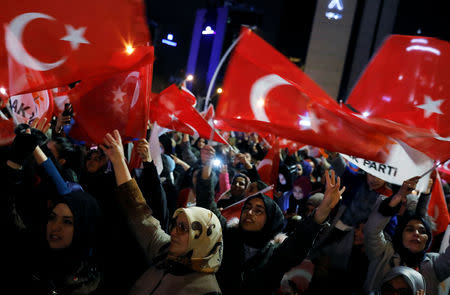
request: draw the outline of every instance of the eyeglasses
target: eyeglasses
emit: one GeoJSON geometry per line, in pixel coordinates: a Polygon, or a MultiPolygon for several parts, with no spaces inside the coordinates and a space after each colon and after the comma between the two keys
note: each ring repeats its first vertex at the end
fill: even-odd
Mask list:
{"type": "Polygon", "coordinates": [[[186,223],[182,222],[176,222],[176,220],[174,220],[171,225],[171,231],[174,227],[175,229],[177,234],[183,234],[188,232],[189,231],[189,227],[186,223]]]}
{"type": "Polygon", "coordinates": [[[265,213],[265,210],[261,208],[256,207],[254,208],[250,206],[246,206],[243,208],[243,212],[249,214],[251,210],[252,214],[253,214],[257,216],[261,215],[265,213]]]}
{"type": "Polygon", "coordinates": [[[392,295],[396,294],[399,295],[412,295],[412,293],[410,289],[408,288],[402,288],[396,289],[390,284],[388,283],[386,283],[382,285],[380,290],[382,295],[392,295]]]}

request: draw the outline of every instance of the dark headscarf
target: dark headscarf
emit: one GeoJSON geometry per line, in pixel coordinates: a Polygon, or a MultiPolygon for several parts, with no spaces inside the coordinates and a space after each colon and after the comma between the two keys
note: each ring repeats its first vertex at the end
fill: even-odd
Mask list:
{"type": "Polygon", "coordinates": [[[400,256],[402,260],[407,266],[414,267],[418,266],[423,259],[427,251],[430,246],[432,239],[432,235],[430,226],[428,222],[422,217],[418,215],[413,215],[405,218],[401,221],[397,227],[393,240],[393,245],[395,250],[400,256]],[[418,220],[424,225],[428,239],[425,245],[424,250],[418,253],[413,253],[403,246],[403,231],[410,220],[418,220]]]}
{"type": "Polygon", "coordinates": [[[74,233],[72,243],[69,249],[72,254],[80,259],[84,259],[91,255],[93,250],[98,246],[98,236],[100,232],[100,228],[101,212],[97,202],[90,194],[82,191],[72,191],[72,192],[64,196],[58,200],[55,206],[59,203],[64,203],[68,205],[74,217],[74,233]]]}
{"type": "MultiPolygon", "coordinates": [[[[241,232],[244,243],[251,247],[260,248],[264,247],[267,243],[271,240],[282,230],[284,223],[284,217],[282,212],[278,205],[270,198],[262,194],[258,194],[249,198],[244,202],[243,209],[252,199],[259,198],[264,202],[266,214],[266,221],[262,230],[257,232],[245,231],[240,226],[239,228],[241,232]]],[[[242,218],[242,210],[241,212],[241,220],[242,218]]]]}

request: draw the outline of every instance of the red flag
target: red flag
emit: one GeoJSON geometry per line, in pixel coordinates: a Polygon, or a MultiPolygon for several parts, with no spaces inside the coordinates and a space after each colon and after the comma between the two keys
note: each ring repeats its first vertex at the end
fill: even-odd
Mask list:
{"type": "Polygon", "coordinates": [[[113,0],[79,1],[55,1],[51,0],[33,1],[18,0],[3,3],[0,23],[4,24],[4,35],[0,47],[0,86],[8,87],[11,95],[67,85],[73,82],[101,75],[105,75],[130,69],[151,53],[145,45],[149,43],[149,34],[142,1],[113,0]]]}
{"type": "MultiPolygon", "coordinates": [[[[152,98],[150,112],[151,112],[150,117],[152,121],[156,121],[160,126],[192,135],[192,134],[196,133],[201,137],[209,139],[211,134],[212,128],[202,116],[192,105],[192,100],[191,95],[173,84],[164,90],[158,95],[152,98]]],[[[215,131],[213,140],[217,142],[226,144],[227,142],[215,131]]]]}
{"type": "Polygon", "coordinates": [[[15,136],[14,129],[14,124],[12,120],[5,120],[1,118],[0,119],[0,146],[4,146],[9,145],[13,142],[15,136]]]}
{"type": "Polygon", "coordinates": [[[240,219],[240,216],[244,201],[233,204],[223,210],[222,210],[221,214],[228,220],[233,219],[231,218],[236,218],[240,219]]]}
{"type": "Polygon", "coordinates": [[[276,185],[278,177],[279,164],[280,160],[280,151],[279,142],[276,138],[272,144],[272,148],[268,151],[265,157],[259,164],[257,168],[258,173],[262,181],[269,185],[276,185]]]}
{"type": "Polygon", "coordinates": [[[46,117],[48,123],[50,122],[53,115],[53,97],[51,92],[47,90],[44,90],[31,93],[23,94],[10,97],[10,103],[11,109],[14,113],[15,117],[19,123],[32,124],[35,120],[39,120],[46,117]]]}
{"type": "Polygon", "coordinates": [[[307,144],[382,162],[385,157],[390,143],[388,138],[371,127],[362,125],[360,119],[353,116],[325,93],[318,85],[280,53],[248,29],[244,29],[240,40],[229,63],[224,82],[223,91],[216,110],[218,119],[222,119],[232,127],[243,131],[274,134],[280,137],[307,144]]]}
{"type": "Polygon", "coordinates": [[[70,103],[69,94],[70,89],[67,85],[66,87],[57,87],[52,89],[51,91],[53,95],[54,108],[53,111],[54,115],[57,116],[63,112],[65,107],[65,103],[70,103]]]}
{"type": "Polygon", "coordinates": [[[448,211],[446,202],[439,173],[436,173],[436,178],[433,187],[428,208],[428,214],[433,220],[436,224],[436,228],[432,235],[436,235],[445,231],[450,223],[450,217],[448,211]]]}
{"type": "Polygon", "coordinates": [[[70,100],[73,106],[75,123],[68,135],[75,139],[95,143],[102,143],[105,134],[117,128],[125,141],[140,139],[145,137],[147,128],[148,118],[148,93],[150,80],[148,76],[149,70],[152,66],[150,65],[131,71],[123,72],[101,81],[90,80],[82,82],[73,88],[70,92],[70,100]],[[83,131],[86,135],[79,139],[75,136],[83,135],[83,131]]]}
{"type": "Polygon", "coordinates": [[[450,160],[449,160],[445,162],[445,163],[438,167],[438,171],[440,174],[440,175],[445,181],[450,182],[450,160]]]}
{"type": "Polygon", "coordinates": [[[389,136],[402,141],[414,148],[426,154],[431,158],[443,162],[450,158],[450,43],[439,39],[415,36],[392,35],[387,39],[371,61],[348,98],[347,103],[362,114],[362,118],[389,136]]]}

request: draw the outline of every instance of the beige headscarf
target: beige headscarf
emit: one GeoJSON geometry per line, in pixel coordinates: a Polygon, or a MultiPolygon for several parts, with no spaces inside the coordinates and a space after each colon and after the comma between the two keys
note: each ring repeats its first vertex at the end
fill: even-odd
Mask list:
{"type": "Polygon", "coordinates": [[[189,237],[188,254],[183,257],[177,257],[169,255],[168,259],[181,263],[196,271],[206,273],[215,273],[219,268],[221,263],[223,250],[222,229],[219,220],[214,213],[209,210],[199,207],[191,207],[187,208],[180,208],[175,211],[173,218],[175,218],[181,213],[185,213],[189,223],[189,237]]]}

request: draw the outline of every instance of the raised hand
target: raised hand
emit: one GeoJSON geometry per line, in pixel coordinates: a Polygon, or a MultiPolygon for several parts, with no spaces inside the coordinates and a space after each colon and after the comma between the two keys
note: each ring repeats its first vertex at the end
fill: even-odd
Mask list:
{"type": "Polygon", "coordinates": [[[391,207],[395,207],[401,202],[406,202],[406,196],[412,192],[415,188],[420,178],[420,176],[415,176],[417,177],[414,177],[404,181],[400,189],[397,193],[397,194],[392,197],[389,203],[390,208],[391,207]]]}
{"type": "Polygon", "coordinates": [[[143,162],[151,162],[152,160],[150,152],[149,145],[146,139],[145,140],[144,138],[139,140],[135,143],[136,145],[137,152],[143,162]]]}
{"type": "Polygon", "coordinates": [[[201,158],[201,162],[205,165],[210,165],[210,164],[212,160],[215,156],[215,150],[212,146],[208,145],[205,145],[201,150],[201,154],[200,152],[201,158]]]}
{"type": "Polygon", "coordinates": [[[119,130],[114,130],[112,135],[109,133],[106,134],[103,140],[104,144],[99,146],[105,153],[111,161],[115,167],[116,164],[121,164],[123,161],[125,164],[125,160],[123,147],[121,137],[118,131],[119,130]]]}
{"type": "Polygon", "coordinates": [[[340,189],[340,177],[335,177],[335,170],[330,170],[331,177],[327,171],[325,174],[326,186],[323,200],[316,210],[314,217],[316,223],[320,224],[324,222],[333,208],[334,208],[341,198],[342,193],[345,191],[345,186],[340,189]]]}
{"type": "Polygon", "coordinates": [[[45,134],[49,129],[51,125],[50,123],[47,123],[47,118],[44,117],[39,120],[34,120],[31,126],[31,127],[36,129],[40,131],[45,134]]]}

